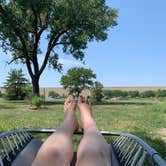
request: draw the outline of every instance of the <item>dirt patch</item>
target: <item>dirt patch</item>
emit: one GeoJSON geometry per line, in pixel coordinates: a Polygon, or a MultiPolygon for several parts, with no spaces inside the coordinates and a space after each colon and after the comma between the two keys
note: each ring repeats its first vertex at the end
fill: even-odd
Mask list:
{"type": "Polygon", "coordinates": [[[166,142],[166,128],[162,128],[159,130],[159,134],[161,134],[163,140],[166,142]]]}

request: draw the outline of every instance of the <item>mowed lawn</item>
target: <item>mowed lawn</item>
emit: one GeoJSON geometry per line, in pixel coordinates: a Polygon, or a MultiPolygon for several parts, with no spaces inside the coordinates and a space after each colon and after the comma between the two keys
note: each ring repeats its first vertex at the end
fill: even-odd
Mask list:
{"type": "MultiPolygon", "coordinates": [[[[141,138],[154,148],[166,159],[166,99],[159,100],[157,99],[131,99],[129,100],[122,100],[110,102],[107,104],[105,103],[101,105],[94,105],[92,110],[93,112],[93,116],[96,121],[97,125],[100,130],[116,131],[121,132],[131,133],[136,135],[141,138]]],[[[59,126],[63,119],[63,105],[54,103],[45,105],[45,107],[38,110],[33,111],[29,109],[29,104],[23,101],[8,101],[0,100],[0,133],[9,130],[24,128],[33,128],[37,129],[44,128],[51,128],[55,129],[59,126]]],[[[78,116],[79,118],[79,111],[78,116]]]]}

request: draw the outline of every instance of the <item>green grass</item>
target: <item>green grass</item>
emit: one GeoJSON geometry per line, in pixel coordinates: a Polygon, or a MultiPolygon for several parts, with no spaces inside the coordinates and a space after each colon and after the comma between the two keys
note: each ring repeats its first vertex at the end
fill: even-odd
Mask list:
{"type": "MultiPolygon", "coordinates": [[[[154,148],[166,159],[166,133],[160,133],[161,129],[166,128],[166,99],[160,99],[162,100],[154,99],[129,99],[131,100],[109,101],[105,102],[101,105],[93,105],[93,116],[96,121],[97,125],[100,130],[116,131],[121,132],[131,133],[136,135],[141,138],[150,145],[154,148]]],[[[4,101],[0,101],[0,132],[3,132],[9,130],[24,128],[57,128],[63,120],[63,104],[58,104],[50,103],[46,106],[36,111],[30,110],[28,103],[19,101],[15,102],[4,101]]],[[[80,138],[74,138],[77,143],[80,138]]]]}

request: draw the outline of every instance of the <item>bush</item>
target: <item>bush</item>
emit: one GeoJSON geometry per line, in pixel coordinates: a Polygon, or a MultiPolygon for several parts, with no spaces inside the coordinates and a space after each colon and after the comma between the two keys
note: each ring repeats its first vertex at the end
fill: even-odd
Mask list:
{"type": "Polygon", "coordinates": [[[139,97],[140,97],[140,95],[139,91],[128,91],[128,97],[134,98],[139,97]]]}
{"type": "Polygon", "coordinates": [[[102,89],[103,87],[102,83],[101,83],[97,81],[96,80],[93,84],[93,86],[91,88],[91,94],[94,101],[100,102],[101,101],[103,97],[103,93],[102,89]]]}
{"type": "Polygon", "coordinates": [[[32,94],[32,85],[29,83],[26,84],[22,86],[22,91],[24,98],[24,99],[29,98],[30,98],[30,97],[32,94]]]}
{"type": "Polygon", "coordinates": [[[166,90],[160,90],[160,89],[157,91],[149,90],[141,92],[137,91],[139,90],[132,91],[128,91],[114,90],[103,90],[103,94],[105,99],[116,98],[123,97],[121,98],[125,97],[123,98],[127,97],[132,98],[140,97],[144,98],[155,97],[166,97],[166,90]]]}
{"type": "Polygon", "coordinates": [[[127,91],[115,90],[104,90],[103,93],[105,97],[105,98],[110,99],[108,98],[121,97],[127,97],[128,96],[128,92],[127,91]]]}
{"type": "Polygon", "coordinates": [[[58,93],[54,91],[50,91],[48,95],[49,97],[54,98],[58,98],[59,96],[59,94],[58,93]]]}
{"type": "Polygon", "coordinates": [[[122,97],[123,96],[123,92],[120,90],[113,90],[112,93],[112,97],[122,97]]]}
{"type": "Polygon", "coordinates": [[[160,90],[156,91],[156,97],[166,97],[166,90],[162,90],[158,89],[160,90]]]}
{"type": "Polygon", "coordinates": [[[2,92],[0,90],[0,97],[2,97],[2,92]]]}
{"type": "Polygon", "coordinates": [[[156,93],[155,95],[155,91],[149,90],[147,91],[142,92],[140,96],[144,98],[151,97],[155,97],[156,93]]]}
{"type": "Polygon", "coordinates": [[[121,96],[119,97],[128,97],[128,92],[126,91],[121,91],[121,96]]]}
{"type": "Polygon", "coordinates": [[[108,99],[112,97],[112,92],[109,90],[103,90],[103,94],[106,99],[108,99]]]}
{"type": "Polygon", "coordinates": [[[38,109],[43,103],[43,98],[41,97],[36,96],[32,98],[32,105],[36,106],[38,109]]]}

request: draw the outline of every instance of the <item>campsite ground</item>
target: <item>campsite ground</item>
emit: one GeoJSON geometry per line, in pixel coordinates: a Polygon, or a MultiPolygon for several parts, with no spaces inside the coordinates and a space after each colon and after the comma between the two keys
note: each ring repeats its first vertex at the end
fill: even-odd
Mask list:
{"type": "MultiPolygon", "coordinates": [[[[149,99],[134,99],[122,100],[108,101],[102,104],[93,106],[93,116],[95,119],[100,130],[116,131],[121,132],[125,132],[134,134],[141,138],[153,147],[166,159],[166,99],[160,99],[153,98],[149,99]]],[[[63,105],[59,103],[51,102],[46,105],[42,108],[38,110],[30,110],[28,102],[22,101],[10,101],[0,100],[0,132],[3,132],[9,130],[24,128],[57,128],[63,119],[63,105]]],[[[79,141],[79,138],[74,138],[75,143],[79,141]]],[[[79,111],[78,114],[79,117],[79,111]]]]}

